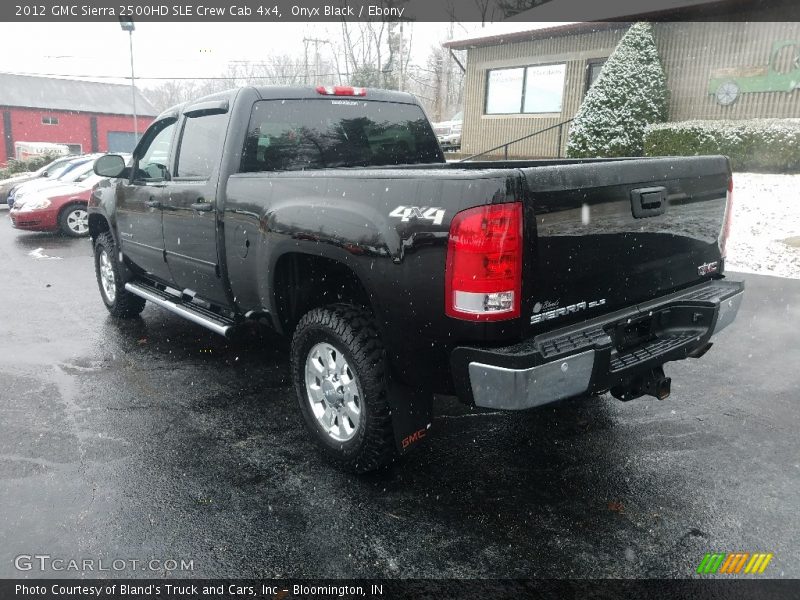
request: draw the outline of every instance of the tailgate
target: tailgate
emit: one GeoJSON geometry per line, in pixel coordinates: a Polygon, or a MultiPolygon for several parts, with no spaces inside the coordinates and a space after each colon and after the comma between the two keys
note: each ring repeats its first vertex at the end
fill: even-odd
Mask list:
{"type": "Polygon", "coordinates": [[[523,275],[523,318],[537,329],[564,325],[672,292],[712,277],[715,263],[719,272],[722,268],[719,240],[724,220],[730,171],[725,156],[679,158],[629,159],[521,168],[528,190],[525,209],[528,252],[523,275]]]}

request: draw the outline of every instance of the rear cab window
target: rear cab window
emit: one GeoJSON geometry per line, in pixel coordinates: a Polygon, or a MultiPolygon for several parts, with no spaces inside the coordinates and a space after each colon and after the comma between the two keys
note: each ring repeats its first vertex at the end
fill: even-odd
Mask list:
{"type": "Polygon", "coordinates": [[[402,165],[444,162],[437,140],[421,107],[410,104],[346,100],[321,99],[267,100],[256,102],[252,110],[240,171],[249,172],[402,165]]]}

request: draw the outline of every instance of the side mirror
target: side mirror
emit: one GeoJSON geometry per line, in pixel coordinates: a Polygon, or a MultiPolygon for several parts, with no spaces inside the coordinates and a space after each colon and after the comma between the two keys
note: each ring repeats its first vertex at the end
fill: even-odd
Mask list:
{"type": "Polygon", "coordinates": [[[114,154],[109,154],[100,157],[95,161],[93,167],[94,173],[100,176],[112,178],[117,178],[123,175],[126,166],[124,158],[122,156],[114,154]]]}

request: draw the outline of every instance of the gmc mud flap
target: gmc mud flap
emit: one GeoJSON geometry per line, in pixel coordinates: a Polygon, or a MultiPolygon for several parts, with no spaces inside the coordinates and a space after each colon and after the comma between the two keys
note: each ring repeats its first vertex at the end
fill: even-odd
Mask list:
{"type": "Polygon", "coordinates": [[[430,430],[432,422],[432,393],[419,390],[392,381],[389,387],[389,404],[391,408],[395,442],[399,454],[403,454],[415,447],[426,438],[430,430]]]}

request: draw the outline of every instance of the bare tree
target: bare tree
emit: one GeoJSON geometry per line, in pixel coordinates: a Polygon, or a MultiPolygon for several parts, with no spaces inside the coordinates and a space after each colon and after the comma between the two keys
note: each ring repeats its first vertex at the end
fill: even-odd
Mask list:
{"type": "MultiPolygon", "coordinates": [[[[369,22],[340,22],[340,39],[304,38],[304,46],[301,55],[281,54],[267,57],[261,61],[232,61],[225,72],[214,78],[198,80],[172,80],[145,91],[146,95],[157,108],[162,109],[199,96],[241,85],[319,85],[342,84],[390,89],[402,89],[416,95],[434,120],[449,119],[460,107],[462,103],[464,75],[448,50],[438,45],[432,46],[423,64],[415,64],[413,60],[414,28],[411,22],[378,20],[369,22]]],[[[451,22],[449,36],[453,36],[453,26],[451,22]]]]}
{"type": "Polygon", "coordinates": [[[237,61],[229,65],[229,76],[239,85],[300,85],[304,83],[306,72],[298,57],[286,54],[271,57],[265,61],[237,61]]]}
{"type": "Polygon", "coordinates": [[[234,82],[225,77],[218,78],[193,80],[169,80],[153,88],[143,89],[143,93],[159,112],[195,98],[225,90],[235,86],[234,82]]]}

